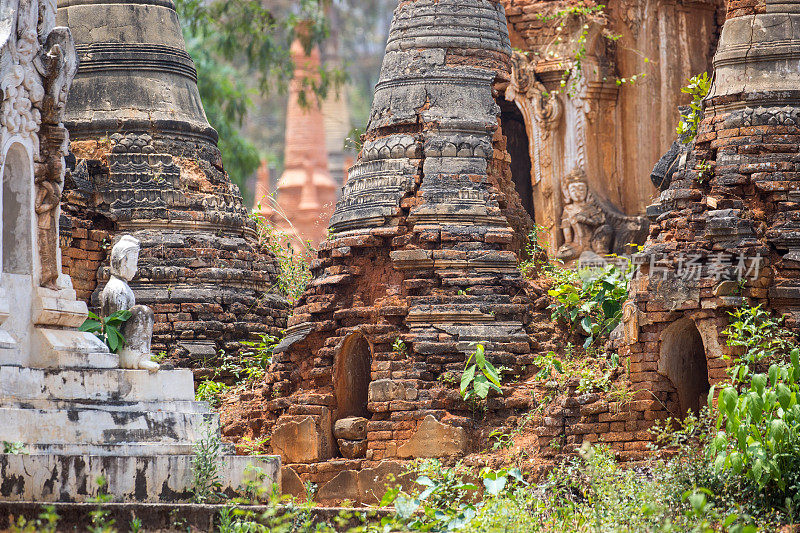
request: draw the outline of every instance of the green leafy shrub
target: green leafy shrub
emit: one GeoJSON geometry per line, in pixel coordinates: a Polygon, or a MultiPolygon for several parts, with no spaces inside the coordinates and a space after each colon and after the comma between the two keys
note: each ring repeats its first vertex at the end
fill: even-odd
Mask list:
{"type": "Polygon", "coordinates": [[[464,371],[462,375],[460,390],[461,396],[465,401],[484,400],[488,397],[490,391],[494,389],[497,393],[502,394],[501,383],[501,378],[496,368],[486,359],[484,347],[482,344],[478,344],[475,352],[467,359],[464,371]]]}
{"type": "Polygon", "coordinates": [[[717,471],[730,470],[738,475],[742,475],[772,497],[776,504],[784,504],[790,508],[800,505],[800,392],[798,385],[800,374],[800,349],[794,348],[791,353],[791,363],[771,365],[767,374],[754,374],[743,388],[730,385],[721,390],[718,401],[718,424],[719,431],[709,447],[709,452],[717,471]]]}
{"type": "Polygon", "coordinates": [[[699,125],[703,117],[703,101],[710,91],[712,81],[708,76],[707,71],[690,79],[688,85],[680,90],[681,92],[692,96],[689,112],[682,116],[677,128],[677,132],[686,144],[690,143],[696,137],[699,125]]]}
{"type": "Polygon", "coordinates": [[[731,312],[731,324],[723,331],[728,346],[736,347],[743,352],[741,357],[735,358],[729,372],[734,382],[745,382],[754,370],[779,356],[788,354],[794,344],[792,334],[783,328],[781,318],[775,318],[761,307],[756,307],[744,307],[731,312]]]}
{"type": "Polygon", "coordinates": [[[394,515],[386,518],[371,531],[556,532],[655,532],[670,533],[727,531],[731,533],[753,533],[757,531],[746,514],[716,503],[710,490],[686,484],[688,479],[679,475],[685,470],[679,461],[651,461],[647,475],[619,465],[608,448],[584,446],[577,457],[555,467],[537,487],[528,486],[520,469],[467,469],[460,465],[445,469],[438,461],[416,462],[409,472],[417,475],[415,488],[407,492],[395,487],[387,491],[380,505],[394,505],[394,515]],[[476,480],[484,486],[482,495],[477,486],[468,480],[476,480]]]}
{"type": "Polygon", "coordinates": [[[104,507],[104,504],[111,502],[113,498],[107,491],[108,486],[108,482],[105,477],[101,476],[96,479],[98,486],[98,495],[89,501],[97,503],[97,507],[89,513],[91,520],[91,525],[86,528],[89,533],[117,533],[115,526],[115,520],[111,518],[111,511],[104,507]]]}
{"type": "Polygon", "coordinates": [[[38,516],[36,520],[28,521],[23,516],[18,517],[16,523],[12,523],[10,527],[11,533],[56,533],[58,524],[60,517],[56,512],[54,506],[45,506],[43,511],[38,516]]]}
{"type": "Polygon", "coordinates": [[[553,320],[559,320],[586,336],[584,349],[596,342],[607,338],[620,323],[622,316],[622,306],[628,297],[629,285],[634,272],[633,265],[629,264],[624,270],[614,265],[608,265],[602,268],[584,269],[578,272],[562,268],[555,268],[552,272],[556,285],[547,293],[556,300],[551,306],[553,320]]]}
{"type": "MultiPolygon", "coordinates": [[[[720,390],[715,410],[717,431],[706,451],[717,475],[743,479],[746,490],[752,491],[766,505],[784,508],[791,516],[800,506],[800,350],[793,341],[790,333],[782,328],[780,319],[776,319],[759,307],[739,309],[731,313],[732,322],[725,331],[728,345],[742,348],[742,355],[733,359],[729,372],[732,380],[720,390]]],[[[713,408],[713,387],[709,397],[709,405],[713,408]]]]}
{"type": "Polygon", "coordinates": [[[195,395],[195,400],[207,402],[212,407],[220,407],[222,395],[230,388],[223,383],[207,379],[198,385],[195,395]]]}
{"type": "Polygon", "coordinates": [[[131,316],[131,312],[127,310],[120,310],[107,317],[100,317],[89,311],[89,318],[79,327],[80,331],[92,333],[105,343],[112,353],[116,353],[125,346],[125,340],[120,331],[121,327],[131,316]]]}

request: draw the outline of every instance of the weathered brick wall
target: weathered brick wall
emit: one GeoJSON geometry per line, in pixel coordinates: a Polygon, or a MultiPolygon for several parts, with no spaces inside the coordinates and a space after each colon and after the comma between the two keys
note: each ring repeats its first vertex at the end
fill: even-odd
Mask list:
{"type": "Polygon", "coordinates": [[[727,17],[728,19],[745,16],[766,13],[766,0],[727,0],[727,17]]]}
{"type": "Polygon", "coordinates": [[[280,270],[274,257],[259,248],[253,223],[245,219],[240,199],[233,195],[230,182],[218,164],[219,150],[170,139],[153,139],[149,136],[117,135],[112,139],[74,141],[71,146],[76,157],[65,185],[62,228],[69,238],[62,238],[62,255],[65,271],[71,275],[78,295],[96,311],[99,293],[109,278],[108,253],[115,237],[130,232],[141,244],[138,275],[131,284],[139,303],[152,307],[155,317],[152,352],[166,352],[173,363],[190,368],[214,367],[219,364],[218,353],[234,354],[240,350],[242,340],[254,340],[258,334],[281,335],[289,312],[287,302],[275,293],[274,285],[280,270]],[[175,205],[172,210],[166,208],[164,198],[175,205]],[[131,183],[139,183],[139,190],[131,188],[131,183]],[[175,185],[176,191],[164,190],[175,185]]]}

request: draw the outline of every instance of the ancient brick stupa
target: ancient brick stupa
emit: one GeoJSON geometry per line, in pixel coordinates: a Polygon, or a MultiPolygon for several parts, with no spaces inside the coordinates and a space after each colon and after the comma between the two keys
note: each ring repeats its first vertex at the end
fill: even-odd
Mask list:
{"type": "Polygon", "coordinates": [[[396,10],[363,148],[349,177],[313,267],[314,278],[295,310],[284,342],[276,349],[264,425],[268,432],[270,417],[279,416],[271,436],[271,448],[302,474],[316,472],[309,464],[344,456],[336,468],[362,468],[384,459],[450,455],[467,451],[471,441],[469,409],[452,386],[442,386],[440,380],[462,375],[466,358],[483,342],[490,360],[515,372],[531,362],[529,337],[523,326],[527,307],[506,212],[512,204],[513,185],[504,169],[504,139],[498,128],[499,108],[493,95],[493,85],[508,82],[510,49],[503,9],[498,3],[485,0],[423,0],[401,3],[396,10]],[[362,421],[333,430],[336,422],[350,416],[362,421]]]}
{"type": "Polygon", "coordinates": [[[255,331],[278,334],[285,325],[285,302],[271,291],[277,270],[273,259],[256,250],[256,233],[238,189],[223,171],[216,132],[208,125],[198,91],[194,66],[186,51],[173,1],[140,0],[99,4],[89,0],[59,1],[58,23],[72,28],[81,62],[67,106],[66,122],[77,161],[69,179],[63,210],[69,215],[63,238],[66,271],[73,277],[80,296],[88,300],[107,277],[104,248],[114,237],[128,232],[142,243],[140,276],[131,284],[138,301],[153,308],[156,315],[154,351],[165,350],[182,364],[201,365],[223,349],[232,350],[255,331]]]}
{"type": "Polygon", "coordinates": [[[800,3],[770,1],[730,2],[715,62],[714,84],[705,102],[705,114],[692,146],[657,203],[649,208],[654,224],[645,251],[645,263],[625,313],[628,349],[631,355],[631,379],[659,396],[652,408],[680,415],[701,405],[711,385],[726,378],[724,354],[728,348],[722,331],[730,321],[729,312],[742,304],[764,304],[766,309],[786,314],[788,325],[796,328],[800,320],[800,246],[797,221],[800,208],[798,144],[800,140],[800,73],[796,66],[800,56],[800,3]]]}
{"type": "Polygon", "coordinates": [[[325,238],[327,225],[335,205],[338,186],[329,173],[326,147],[325,120],[318,101],[310,89],[310,82],[319,79],[320,53],[316,47],[308,54],[299,40],[295,40],[291,50],[296,69],[290,88],[286,122],[285,157],[285,169],[277,185],[276,201],[278,205],[272,218],[276,227],[290,236],[297,251],[305,250],[304,243],[310,242],[313,247],[325,238]]]}

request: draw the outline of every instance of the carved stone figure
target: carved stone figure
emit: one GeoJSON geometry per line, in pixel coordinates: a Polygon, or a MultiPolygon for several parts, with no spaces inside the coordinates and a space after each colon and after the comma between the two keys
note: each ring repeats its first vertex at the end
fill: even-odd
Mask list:
{"type": "Polygon", "coordinates": [[[611,203],[590,191],[584,171],[579,168],[572,171],[563,182],[564,205],[561,226],[565,242],[557,252],[557,258],[563,261],[570,261],[580,258],[582,254],[590,255],[592,260],[597,260],[599,256],[629,253],[629,243],[644,243],[649,227],[647,218],[627,216],[611,203]]]}
{"type": "Polygon", "coordinates": [[[566,204],[563,210],[561,226],[566,243],[558,250],[557,257],[564,261],[579,258],[582,252],[591,251],[599,255],[605,255],[610,253],[613,236],[613,230],[606,222],[606,216],[602,209],[595,203],[590,195],[586,176],[582,170],[576,169],[566,177],[566,204]]]}
{"type": "Polygon", "coordinates": [[[138,269],[138,260],[140,245],[138,240],[126,234],[113,248],[111,255],[111,277],[101,294],[101,316],[107,317],[116,312],[127,309],[132,314],[121,330],[127,344],[119,352],[121,368],[148,370],[153,373],[159,369],[159,365],[150,360],[150,349],[154,320],[153,311],[148,307],[135,304],[135,296],[128,284],[134,277],[138,269]]]}

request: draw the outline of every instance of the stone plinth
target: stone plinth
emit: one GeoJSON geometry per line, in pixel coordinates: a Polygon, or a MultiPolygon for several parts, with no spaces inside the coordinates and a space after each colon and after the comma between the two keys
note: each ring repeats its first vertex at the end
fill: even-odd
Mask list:
{"type": "Polygon", "coordinates": [[[198,93],[195,69],[185,47],[173,1],[113,3],[65,0],[58,3],[58,23],[72,28],[80,61],[74,88],[68,101],[65,122],[72,136],[71,150],[76,156],[67,179],[64,207],[66,232],[63,244],[66,270],[74,278],[79,297],[97,306],[98,289],[108,280],[107,262],[108,244],[121,234],[130,234],[142,243],[140,274],[131,284],[138,303],[151,307],[155,314],[153,351],[167,351],[172,361],[184,366],[199,366],[212,360],[220,350],[237,351],[239,342],[264,332],[276,335],[285,327],[286,303],[272,290],[278,270],[275,259],[259,249],[254,225],[237,188],[223,171],[216,132],[208,125],[198,93]]]}
{"type": "MultiPolygon", "coordinates": [[[[68,140],[62,117],[78,58],[69,28],[54,27],[55,3],[49,0],[4,2],[0,21],[0,61],[0,79],[4,80],[0,129],[0,207],[0,428],[0,441],[21,446],[26,454],[0,453],[0,499],[8,501],[87,501],[98,494],[97,477],[104,476],[115,499],[130,501],[182,501],[191,497],[193,446],[205,436],[218,430],[218,419],[204,403],[194,401],[192,372],[186,370],[157,373],[120,369],[120,358],[93,334],[77,330],[88,316],[86,303],[79,301],[69,276],[62,272],[58,222],[68,140]]],[[[264,468],[264,483],[280,482],[278,457],[244,458],[230,457],[221,469],[224,488],[234,493],[243,483],[250,461],[264,468]]]]}
{"type": "MultiPolygon", "coordinates": [[[[0,366],[0,437],[3,441],[23,443],[25,454],[0,454],[0,473],[5,481],[0,498],[7,501],[86,501],[98,495],[97,477],[104,476],[108,482],[107,490],[117,501],[176,502],[191,500],[194,445],[218,429],[218,418],[205,403],[195,401],[192,374],[187,370],[161,371],[155,374],[144,371],[113,369],[43,369],[0,366]]],[[[280,462],[278,457],[247,457],[234,455],[231,447],[225,446],[220,461],[220,475],[225,492],[236,494],[251,474],[246,471],[249,465],[263,469],[267,485],[280,482],[280,462]]]]}

